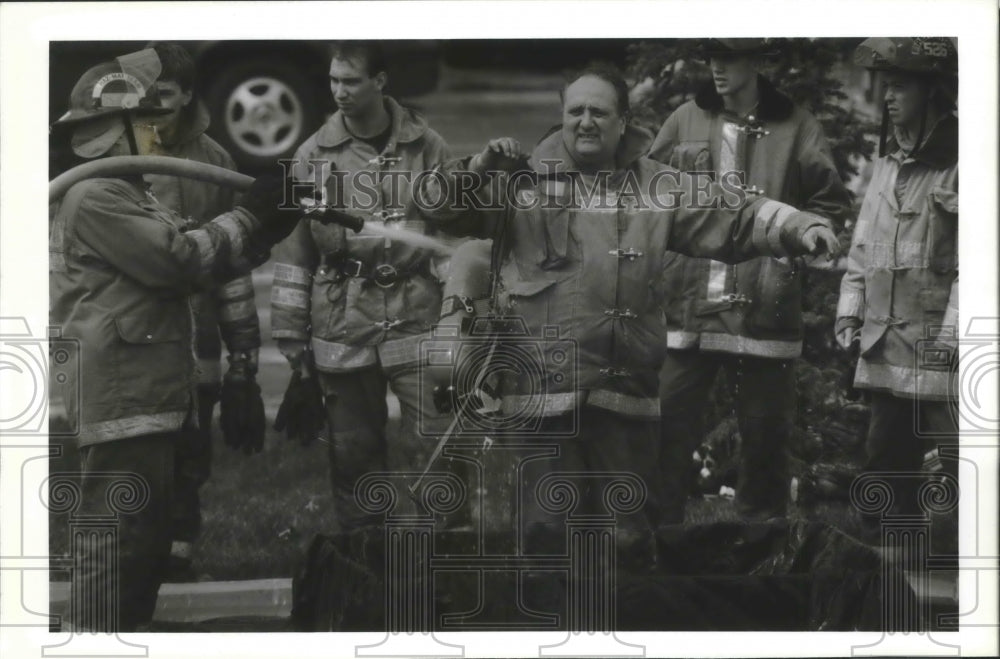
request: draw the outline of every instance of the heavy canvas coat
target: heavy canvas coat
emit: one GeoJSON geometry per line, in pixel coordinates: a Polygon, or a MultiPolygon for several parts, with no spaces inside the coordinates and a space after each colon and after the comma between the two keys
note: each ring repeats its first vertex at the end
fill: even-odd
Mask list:
{"type": "MultiPolygon", "coordinates": [[[[221,375],[219,363],[223,341],[230,353],[259,348],[261,344],[259,323],[255,304],[253,283],[250,275],[244,275],[194,295],[191,302],[195,313],[196,348],[199,361],[199,383],[218,384],[221,375]]],[[[147,174],[145,178],[158,201],[176,212],[184,223],[185,229],[197,227],[232,208],[236,200],[234,191],[214,184],[175,176],[147,174]]],[[[200,102],[195,102],[182,114],[174,143],[164,145],[170,156],[205,163],[236,171],[236,165],[228,153],[205,132],[209,126],[209,114],[200,102]]]]}
{"type": "MultiPolygon", "coordinates": [[[[658,372],[665,350],[665,331],[659,297],[653,285],[662,272],[668,249],[735,262],[761,254],[782,255],[798,248],[799,238],[810,227],[826,223],[821,217],[797,213],[792,207],[762,197],[734,209],[692,206],[690,178],[643,156],[648,148],[650,135],[630,127],[619,149],[617,170],[611,178],[611,194],[601,203],[585,202],[578,193],[585,189],[570,182],[581,180],[558,130],[542,140],[531,155],[538,183],[519,177],[513,199],[509,196],[502,210],[483,212],[483,235],[494,235],[494,259],[499,268],[494,310],[502,315],[522,319],[526,333],[500,342],[514,359],[540,364],[536,369],[522,368],[522,376],[510,378],[503,386],[503,405],[511,409],[537,409],[540,416],[563,413],[582,402],[623,414],[652,418],[659,417],[658,372]]],[[[455,173],[468,166],[466,161],[454,161],[444,168],[455,173]]],[[[427,193],[452,195],[448,190],[427,193]]]]}
{"type": "MultiPolygon", "coordinates": [[[[850,197],[837,172],[821,126],[813,116],[776,90],[766,78],[758,77],[759,104],[752,123],[725,111],[721,97],[711,84],[667,118],[650,150],[650,157],[687,172],[696,172],[717,179],[729,171],[744,172],[744,186],[759,194],[843,224],[850,209],[850,197]],[[723,126],[732,123],[738,146],[734,153],[723,158],[723,126]]],[[[693,348],[789,360],[801,354],[803,331],[801,312],[803,277],[801,265],[794,260],[764,257],[729,266],[672,252],[666,261],[661,284],[665,298],[668,348],[693,348]]]]}
{"type": "MultiPolygon", "coordinates": [[[[435,275],[432,251],[368,233],[353,234],[342,227],[305,219],[279,248],[276,260],[271,317],[273,338],[311,340],[318,369],[330,372],[347,372],[380,363],[385,367],[418,361],[419,342],[437,319],[441,304],[441,283],[435,275]],[[353,268],[369,272],[381,265],[391,266],[403,275],[393,286],[382,288],[372,280],[343,273],[353,268]]],[[[336,113],[296,151],[293,173],[297,180],[314,182],[325,187],[327,200],[364,219],[424,234],[432,233],[415,202],[407,178],[438,166],[449,157],[446,143],[422,118],[387,96],[386,105],[392,120],[390,138],[382,153],[377,153],[369,144],[350,135],[341,112],[336,113]]]]}
{"type": "Polygon", "coordinates": [[[894,140],[889,141],[887,155],[877,160],[855,228],[838,304],[838,328],[849,318],[862,319],[860,353],[854,385],[899,396],[939,400],[956,399],[956,375],[948,366],[933,359],[934,351],[926,353],[943,326],[957,332],[958,312],[958,121],[953,115],[940,119],[915,157],[907,157],[894,140]]]}
{"type": "Polygon", "coordinates": [[[189,297],[194,291],[247,272],[267,259],[267,250],[254,250],[251,233],[259,222],[239,207],[218,217],[201,228],[183,233],[177,229],[178,218],[146,193],[141,182],[118,179],[88,179],[73,186],[61,201],[50,208],[50,321],[61,330],[62,338],[79,342],[80,370],[71,370],[62,392],[70,422],[78,422],[81,445],[180,429],[192,408],[196,371],[189,297]]]}

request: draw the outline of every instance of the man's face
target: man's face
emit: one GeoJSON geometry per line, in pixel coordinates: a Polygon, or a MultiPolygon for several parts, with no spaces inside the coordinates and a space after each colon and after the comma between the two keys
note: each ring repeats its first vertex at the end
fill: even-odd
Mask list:
{"type": "Polygon", "coordinates": [[[157,124],[165,129],[169,131],[175,127],[179,118],[181,109],[187,106],[192,101],[192,90],[183,91],[177,82],[169,81],[157,81],[156,86],[160,101],[162,106],[173,111],[169,114],[157,119],[157,124]]]}
{"type": "Polygon", "coordinates": [[[726,96],[736,94],[745,88],[756,78],[758,72],[756,63],[754,59],[743,56],[716,55],[711,58],[710,67],[716,90],[721,96],[726,96]]]}
{"type": "Polygon", "coordinates": [[[613,166],[615,154],[625,128],[625,120],[618,111],[617,96],[615,89],[610,83],[593,76],[584,76],[570,84],[565,91],[564,100],[562,133],[565,146],[578,165],[613,166]]]}
{"type": "Polygon", "coordinates": [[[334,58],[331,62],[329,74],[331,91],[339,109],[348,117],[361,117],[373,112],[382,101],[382,90],[386,81],[386,73],[380,72],[374,76],[369,76],[365,59],[358,57],[348,59],[334,58]]]}
{"type": "Polygon", "coordinates": [[[887,73],[884,80],[884,98],[890,120],[894,126],[903,127],[913,127],[918,123],[920,114],[928,99],[928,90],[926,84],[914,77],[898,73],[887,73]]]}
{"type": "Polygon", "coordinates": [[[132,130],[138,151],[137,155],[167,155],[162,145],[160,131],[159,117],[149,119],[141,118],[135,119],[132,123],[132,130]]]}

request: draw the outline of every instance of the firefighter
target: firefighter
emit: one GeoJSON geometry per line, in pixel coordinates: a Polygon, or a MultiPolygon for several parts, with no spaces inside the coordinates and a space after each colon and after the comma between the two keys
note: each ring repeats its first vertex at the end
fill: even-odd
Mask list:
{"type": "MultiPolygon", "coordinates": [[[[262,448],[265,424],[260,390],[255,381],[260,343],[260,333],[251,276],[243,275],[192,297],[198,361],[198,425],[175,448],[176,456],[171,557],[171,579],[192,580],[192,550],[201,528],[199,489],[209,477],[211,468],[211,422],[221,391],[225,390],[222,430],[227,444],[241,447],[248,453],[262,448]],[[220,364],[222,342],[227,347],[229,368],[223,386],[220,364]]],[[[188,51],[179,44],[161,43],[152,45],[163,67],[156,84],[160,103],[172,111],[157,120],[160,147],[165,155],[211,164],[236,171],[236,165],[228,153],[205,132],[209,126],[208,111],[195,95],[195,64],[188,51]]],[[[200,226],[233,206],[235,199],[233,190],[212,184],[173,176],[148,174],[145,178],[158,201],[178,214],[185,230],[200,226]]]]}
{"type": "MultiPolygon", "coordinates": [[[[717,197],[719,209],[694,204],[692,179],[645,157],[653,136],[630,125],[627,87],[619,71],[596,63],[573,78],[564,90],[562,124],[537,143],[529,161],[534,173],[517,172],[506,185],[492,185],[498,171],[516,170],[521,146],[512,138],[493,139],[477,156],[448,162],[440,176],[426,177],[421,196],[441,209],[437,217],[443,224],[452,219],[458,191],[471,179],[479,182],[480,238],[493,238],[493,315],[521,319],[542,360],[535,368],[502,370],[497,387],[501,414],[527,429],[513,439],[556,447],[559,455],[524,462],[521,476],[525,494],[519,522],[529,536],[559,540],[566,534],[559,517],[545,511],[534,490],[548,473],[562,471],[579,497],[573,515],[607,514],[601,488],[588,474],[629,473],[639,477],[646,504],[626,509],[618,519],[617,540],[637,561],[652,554],[648,544],[659,521],[656,458],[660,445],[658,374],[665,350],[665,334],[658,299],[650,285],[662,270],[668,249],[735,262],[763,254],[774,256],[836,250],[837,241],[826,219],[762,197],[729,208],[717,197]]],[[[513,334],[509,344],[501,334],[496,349],[512,355],[527,337],[513,334]]]]}
{"type": "MultiPolygon", "coordinates": [[[[381,519],[362,510],[354,498],[354,484],[366,472],[421,468],[436,439],[433,435],[447,428],[447,418],[436,410],[431,391],[419,385],[419,347],[438,315],[441,303],[441,282],[432,253],[397,240],[304,220],[278,251],[272,294],[272,335],[293,369],[316,369],[324,400],[329,428],[329,459],[336,517],[341,530],[379,524],[381,519]],[[398,437],[386,436],[388,387],[398,399],[402,413],[398,437]]],[[[292,168],[296,180],[313,181],[324,189],[326,203],[381,226],[426,234],[430,230],[413,201],[407,177],[437,166],[449,157],[447,144],[421,117],[383,92],[387,83],[386,62],[378,43],[357,41],[336,44],[329,68],[331,91],[339,110],[297,149],[292,168]]],[[[288,409],[309,410],[317,407],[288,400],[288,409]]],[[[307,430],[320,425],[299,420],[287,421],[307,430]]],[[[307,390],[289,387],[289,395],[307,390]]]]}
{"type": "MultiPolygon", "coordinates": [[[[246,272],[268,259],[271,245],[286,237],[298,221],[299,212],[278,209],[286,200],[285,180],[272,174],[256,179],[239,206],[196,228],[182,233],[177,217],[151,195],[140,174],[95,178],[76,183],[50,210],[50,320],[66,338],[80,342],[81,382],[72,374],[67,382],[67,414],[77,425],[82,471],[78,516],[106,516],[117,512],[116,539],[109,535],[74,546],[70,625],[74,630],[135,631],[150,623],[170,552],[170,505],[174,481],[175,447],[195,423],[196,367],[189,300],[192,293],[246,272]],[[123,476],[131,494],[113,496],[106,478],[123,476]],[[110,604],[99,596],[107,588],[113,595],[110,604]]],[[[52,128],[79,162],[110,156],[159,154],[155,120],[168,112],[158,101],[156,82],[162,67],[154,50],[146,49],[87,70],[71,91],[69,110],[52,128]]]]}
{"type": "MultiPolygon", "coordinates": [[[[664,293],[668,351],[661,373],[660,394],[663,417],[663,451],[661,457],[667,513],[665,521],[682,523],[686,496],[691,491],[690,466],[692,453],[705,436],[704,411],[717,372],[723,368],[732,395],[741,439],[736,506],[745,517],[762,519],[785,516],[789,489],[788,446],[796,409],[794,360],[801,355],[803,336],[802,310],[803,268],[802,259],[761,257],[737,264],[671,254],[665,266],[661,284],[664,293]]],[[[714,79],[664,121],[649,155],[682,171],[708,173],[717,178],[737,176],[747,196],[766,196],[843,224],[850,207],[850,197],[838,174],[820,123],[808,112],[794,103],[758,72],[769,47],[765,38],[709,39],[702,48],[714,79]]]]}
{"type": "MultiPolygon", "coordinates": [[[[855,51],[855,62],[884,77],[884,106],[880,150],[854,231],[840,292],[835,329],[838,344],[848,350],[856,341],[860,353],[854,377],[854,386],[870,391],[871,417],[866,444],[866,471],[920,472],[928,436],[942,444],[958,442],[955,355],[958,315],[958,174],[957,53],[952,40],[945,38],[876,38],[866,39],[855,51]]],[[[919,479],[904,477],[894,483],[894,513],[920,514],[917,492],[919,479]]],[[[957,460],[942,460],[946,471],[957,476],[957,460]]]]}

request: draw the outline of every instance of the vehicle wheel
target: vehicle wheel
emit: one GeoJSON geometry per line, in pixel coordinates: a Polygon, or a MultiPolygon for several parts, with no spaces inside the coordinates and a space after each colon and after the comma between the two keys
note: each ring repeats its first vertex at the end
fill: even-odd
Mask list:
{"type": "Polygon", "coordinates": [[[273,164],[277,158],[290,157],[311,131],[316,128],[322,119],[316,100],[316,91],[298,71],[293,63],[262,58],[255,58],[236,63],[223,69],[209,87],[206,96],[212,119],[212,134],[229,151],[240,167],[251,170],[273,164]]]}

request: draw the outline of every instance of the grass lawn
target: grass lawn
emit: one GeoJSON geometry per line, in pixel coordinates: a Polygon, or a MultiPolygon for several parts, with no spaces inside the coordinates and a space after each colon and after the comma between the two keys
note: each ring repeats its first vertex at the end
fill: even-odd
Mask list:
{"type": "MultiPolygon", "coordinates": [[[[270,429],[264,451],[249,457],[226,448],[217,433],[212,477],[202,489],[203,529],[195,560],[195,571],[202,579],[227,580],[291,577],[309,542],[316,533],[328,533],[332,527],[330,488],[325,444],[317,442],[305,448],[287,441],[270,429]]],[[[738,521],[739,517],[730,501],[721,497],[690,501],[687,510],[687,523],[701,524],[717,521],[738,521]]],[[[822,503],[809,511],[791,510],[791,518],[807,517],[827,522],[852,535],[858,535],[858,526],[846,503],[822,503]]],[[[937,553],[957,550],[957,520],[945,515],[932,520],[932,550],[937,553]]],[[[50,514],[50,548],[54,556],[66,553],[68,534],[68,514],[50,514]]],[[[70,445],[61,458],[53,459],[49,469],[53,471],[73,471],[77,453],[70,445]]],[[[65,579],[67,574],[53,572],[53,579],[65,579]]]]}

